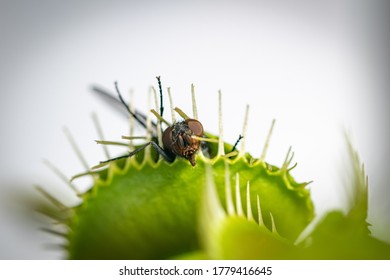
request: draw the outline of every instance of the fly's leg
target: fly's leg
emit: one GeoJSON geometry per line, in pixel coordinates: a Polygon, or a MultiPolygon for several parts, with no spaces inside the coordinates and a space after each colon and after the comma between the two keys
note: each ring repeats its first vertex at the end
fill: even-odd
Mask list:
{"type": "Polygon", "coordinates": [[[241,134],[240,134],[231,151],[231,152],[235,151],[241,139],[244,138],[241,134]]]}
{"type": "Polygon", "coordinates": [[[169,153],[168,153],[156,143],[152,141],[151,141],[136,149],[126,155],[121,156],[109,159],[105,161],[101,161],[100,164],[100,165],[105,164],[109,162],[125,158],[127,158],[131,157],[145,149],[147,146],[152,145],[156,152],[162,156],[166,161],[171,162],[175,159],[175,156],[169,153]]]}
{"type": "Polygon", "coordinates": [[[157,143],[153,142],[149,142],[160,155],[168,162],[173,162],[175,158],[175,155],[169,152],[168,152],[159,146],[157,143]]]}

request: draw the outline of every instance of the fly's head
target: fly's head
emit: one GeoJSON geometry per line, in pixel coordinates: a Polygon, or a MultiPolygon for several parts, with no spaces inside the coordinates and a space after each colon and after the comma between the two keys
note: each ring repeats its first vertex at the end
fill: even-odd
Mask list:
{"type": "Polygon", "coordinates": [[[204,132],[202,124],[198,120],[192,119],[187,119],[180,122],[175,123],[171,126],[167,128],[164,132],[162,137],[164,149],[169,151],[175,155],[186,158],[190,162],[192,166],[196,166],[195,157],[196,153],[199,149],[200,145],[200,141],[192,137],[195,136],[202,137],[204,132]]]}

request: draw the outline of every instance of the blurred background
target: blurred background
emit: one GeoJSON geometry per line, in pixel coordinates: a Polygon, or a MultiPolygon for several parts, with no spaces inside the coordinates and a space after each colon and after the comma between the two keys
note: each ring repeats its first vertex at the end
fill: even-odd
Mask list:
{"type": "MultiPolygon", "coordinates": [[[[390,119],[388,86],[389,62],[388,1],[357,0],[237,1],[41,1],[2,1],[0,5],[0,150],[0,259],[53,259],[65,257],[61,250],[48,250],[46,244],[58,244],[58,238],[37,230],[37,223],[19,214],[21,209],[9,199],[11,192],[34,193],[33,185],[40,185],[69,206],[78,203],[74,193],[41,162],[47,158],[69,177],[85,170],[73,152],[63,132],[64,125],[69,128],[91,167],[106,157],[94,140],[98,138],[90,113],[97,112],[107,140],[118,140],[129,132],[128,121],[91,94],[90,85],[99,85],[112,91],[116,80],[126,97],[132,90],[135,107],[147,111],[149,86],[157,86],[155,76],[161,75],[164,89],[170,85],[175,105],[190,112],[190,84],[195,84],[200,119],[208,132],[218,133],[217,93],[220,88],[223,94],[224,133],[227,141],[234,142],[241,132],[246,104],[251,104],[246,147],[255,157],[260,155],[272,119],[276,117],[276,124],[266,160],[280,166],[291,144],[298,166],[291,172],[298,181],[314,181],[310,187],[318,216],[330,209],[344,208],[347,200],[348,157],[343,130],[348,132],[365,165],[369,180],[369,220],[374,236],[390,242],[389,166],[390,119]]],[[[81,189],[89,187],[88,180],[80,180],[75,183],[81,189]]],[[[110,149],[113,156],[124,150],[110,149]]]]}

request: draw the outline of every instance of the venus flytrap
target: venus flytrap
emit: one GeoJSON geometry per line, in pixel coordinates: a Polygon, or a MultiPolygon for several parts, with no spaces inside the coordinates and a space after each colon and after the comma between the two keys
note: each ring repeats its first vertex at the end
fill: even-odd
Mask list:
{"type": "Polygon", "coordinates": [[[336,209],[325,214],[320,221],[310,233],[298,243],[302,244],[299,257],[307,259],[390,259],[390,245],[372,236],[369,229],[370,224],[367,222],[368,204],[368,178],[365,173],[364,166],[360,161],[357,153],[354,149],[348,136],[346,136],[348,148],[352,170],[345,188],[349,195],[347,203],[347,211],[338,210],[336,209]],[[306,240],[309,246],[304,246],[306,240]]]}
{"type": "Polygon", "coordinates": [[[258,220],[256,222],[252,211],[252,202],[249,181],[246,185],[246,213],[243,209],[240,187],[239,173],[236,174],[235,192],[236,196],[234,202],[231,194],[229,165],[225,164],[226,172],[225,192],[227,209],[225,210],[220,202],[212,176],[212,169],[210,165],[206,169],[206,183],[204,187],[200,215],[200,234],[205,252],[204,256],[208,258],[215,259],[282,259],[291,258],[294,251],[293,245],[287,240],[279,235],[276,229],[272,213],[270,213],[271,223],[272,221],[271,230],[266,227],[263,222],[259,195],[256,199],[258,220]]]}
{"type": "MultiPolygon", "coordinates": [[[[349,244],[347,239],[330,237],[323,233],[329,229],[337,236],[337,228],[333,228],[334,215],[327,219],[299,242],[297,239],[314,218],[314,208],[307,185],[311,182],[297,183],[289,173],[296,165],[291,166],[294,155],[289,148],[284,162],[280,168],[266,162],[265,158],[275,121],[271,125],[269,133],[259,158],[255,158],[245,151],[246,131],[249,107],[247,107],[242,133],[241,147],[238,151],[223,140],[222,95],[219,91],[219,131],[217,136],[205,132],[204,137],[194,136],[197,140],[204,141],[206,149],[200,149],[195,158],[196,165],[192,166],[188,160],[177,156],[172,163],[166,161],[149,146],[130,157],[106,162],[73,177],[73,180],[86,175],[93,176],[93,185],[89,190],[79,195],[83,202],[75,207],[67,207],[43,190],[39,189],[56,207],[43,207],[39,210],[65,226],[67,230],[61,233],[66,239],[66,250],[70,259],[184,259],[188,258],[215,259],[278,259],[344,257],[337,247],[333,255],[328,252],[343,242],[349,244]]],[[[354,221],[348,234],[353,234],[354,226],[363,228],[363,236],[370,238],[367,232],[363,207],[339,218],[354,221]]],[[[156,91],[152,89],[155,99],[155,108],[152,112],[157,119],[156,141],[161,147],[162,141],[160,126],[172,125],[160,115],[156,91]]],[[[98,124],[99,144],[125,145],[132,150],[141,147],[133,144],[134,135],[121,137],[129,142],[106,141],[98,124]]],[[[185,119],[190,118],[182,110],[173,107],[171,93],[168,89],[173,124],[177,121],[176,113],[185,119]]],[[[145,118],[146,136],[141,137],[147,142],[151,140],[152,132],[151,113],[145,118]]],[[[198,119],[194,90],[192,86],[193,119],[198,119]]],[[[359,205],[365,205],[364,192],[360,188],[357,194],[359,205]]],[[[86,164],[73,139],[68,135],[79,158],[86,164]]],[[[375,249],[372,256],[383,257],[385,253],[377,255],[375,249]]],[[[134,116],[130,115],[130,123],[134,123],[134,116]]]]}

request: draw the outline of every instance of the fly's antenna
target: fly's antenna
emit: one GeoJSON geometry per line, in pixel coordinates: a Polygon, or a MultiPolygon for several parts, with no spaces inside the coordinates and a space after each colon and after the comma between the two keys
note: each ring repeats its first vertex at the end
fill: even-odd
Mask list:
{"type": "Polygon", "coordinates": [[[146,123],[145,125],[145,120],[140,118],[138,115],[131,111],[129,107],[124,100],[119,90],[117,81],[115,81],[115,88],[121,103],[122,103],[127,110],[134,118],[135,119],[146,129],[147,127],[146,123]]]}
{"type": "Polygon", "coordinates": [[[163,105],[163,99],[162,88],[160,76],[157,76],[156,78],[158,82],[160,95],[160,116],[163,117],[164,108],[163,105]]]}

